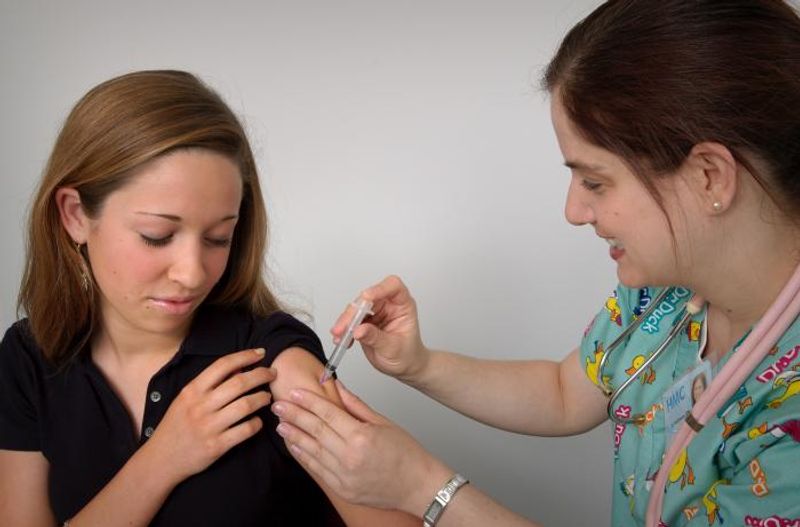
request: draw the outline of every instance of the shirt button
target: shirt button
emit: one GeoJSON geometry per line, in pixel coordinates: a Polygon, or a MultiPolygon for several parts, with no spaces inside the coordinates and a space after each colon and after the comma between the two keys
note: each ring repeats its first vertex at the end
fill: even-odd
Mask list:
{"type": "Polygon", "coordinates": [[[149,426],[145,428],[144,432],[144,436],[148,438],[152,436],[154,432],[154,428],[149,426]]]}
{"type": "Polygon", "coordinates": [[[154,392],[151,392],[149,397],[152,402],[156,403],[160,401],[162,397],[161,393],[157,391],[152,391],[154,392]]]}

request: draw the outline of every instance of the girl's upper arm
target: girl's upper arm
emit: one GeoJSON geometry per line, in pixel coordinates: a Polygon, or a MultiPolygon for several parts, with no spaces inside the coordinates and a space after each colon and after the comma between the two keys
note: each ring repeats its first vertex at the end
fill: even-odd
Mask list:
{"type": "MultiPolygon", "coordinates": [[[[323,395],[339,406],[343,406],[333,382],[328,380],[323,386],[319,381],[325,366],[309,352],[301,348],[295,347],[287,349],[278,355],[271,365],[278,371],[276,379],[269,385],[275,401],[289,399],[290,390],[300,388],[323,395]]],[[[386,510],[357,505],[345,501],[315,478],[316,482],[328,497],[342,518],[348,526],[372,526],[376,525],[411,526],[418,527],[421,520],[405,513],[393,510],[386,510]]]]}
{"type": "Polygon", "coordinates": [[[12,525],[16,527],[52,527],[57,524],[50,507],[47,488],[49,463],[40,451],[22,451],[0,450],[0,525],[12,525]]]}

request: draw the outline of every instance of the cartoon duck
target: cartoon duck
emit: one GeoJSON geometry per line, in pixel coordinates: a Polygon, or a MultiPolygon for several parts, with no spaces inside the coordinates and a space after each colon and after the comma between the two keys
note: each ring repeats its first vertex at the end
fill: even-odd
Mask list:
{"type": "Polygon", "coordinates": [[[618,326],[622,326],[621,310],[618,304],[616,294],[608,298],[605,303],[605,307],[609,312],[610,320],[617,324],[618,326]]]}
{"type": "MultiPolygon", "coordinates": [[[[635,374],[642,366],[646,360],[644,355],[638,355],[632,359],[631,367],[625,370],[625,373],[631,376],[635,374]]],[[[654,369],[652,366],[640,377],[642,384],[652,384],[656,378],[656,374],[654,369]]]]}
{"type": "Polygon", "coordinates": [[[681,482],[680,488],[683,489],[687,484],[692,485],[694,484],[695,478],[692,468],[689,462],[687,450],[685,447],[676,460],[669,472],[668,479],[670,483],[674,483],[681,482]]]}
{"type": "MultiPolygon", "coordinates": [[[[595,341],[595,347],[593,360],[586,356],[586,367],[585,367],[587,375],[592,382],[600,387],[599,370],[599,366],[605,353],[602,342],[598,341],[595,341]]],[[[609,379],[609,376],[604,376],[604,379],[602,379],[603,385],[606,385],[609,379]]]]}
{"type": "Polygon", "coordinates": [[[719,484],[729,484],[728,480],[721,479],[713,483],[702,499],[703,506],[705,507],[709,526],[713,525],[718,518],[722,524],[724,519],[719,514],[719,508],[718,504],[714,500],[718,497],[717,488],[719,484]]]}
{"type": "Polygon", "coordinates": [[[701,329],[701,323],[696,321],[690,321],[686,328],[687,336],[689,341],[694,342],[699,341],[700,337],[701,329]]]}
{"type": "Polygon", "coordinates": [[[800,371],[786,371],[777,376],[777,377],[773,383],[773,390],[783,388],[779,396],[767,402],[766,406],[772,409],[779,408],[785,400],[800,393],[800,371]]]}
{"type": "Polygon", "coordinates": [[[752,440],[766,433],[768,429],[767,426],[767,422],[765,421],[760,425],[756,427],[751,428],[747,433],[747,437],[752,440]]]}

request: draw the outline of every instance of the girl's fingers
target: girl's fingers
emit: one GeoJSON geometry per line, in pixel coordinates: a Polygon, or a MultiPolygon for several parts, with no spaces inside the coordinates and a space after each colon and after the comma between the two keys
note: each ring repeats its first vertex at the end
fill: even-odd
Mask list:
{"type": "Polygon", "coordinates": [[[268,405],[271,400],[271,394],[263,390],[260,390],[255,393],[239,397],[223,408],[215,413],[213,417],[213,429],[224,431],[224,430],[264,407],[268,405]]]}
{"type": "Polygon", "coordinates": [[[204,370],[192,381],[185,388],[190,387],[203,393],[211,390],[218,386],[233,374],[263,359],[265,355],[265,351],[262,347],[258,349],[251,349],[229,354],[218,359],[204,370]]]}
{"type": "Polygon", "coordinates": [[[257,367],[251,370],[234,374],[214,389],[210,394],[208,400],[208,409],[212,411],[222,408],[251,390],[266,385],[274,379],[276,375],[274,369],[263,367],[257,367]]]}
{"type": "Polygon", "coordinates": [[[260,431],[263,427],[263,421],[258,417],[254,417],[229,428],[219,435],[218,442],[221,451],[218,457],[222,455],[233,447],[252,437],[260,431]]]}

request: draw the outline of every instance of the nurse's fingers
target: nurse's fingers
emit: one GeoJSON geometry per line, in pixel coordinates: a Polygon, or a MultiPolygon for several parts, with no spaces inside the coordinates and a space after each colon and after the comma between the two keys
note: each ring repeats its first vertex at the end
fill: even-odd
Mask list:
{"type": "MultiPolygon", "coordinates": [[[[383,307],[388,303],[400,306],[413,305],[413,300],[408,289],[399,277],[392,275],[387,277],[380,282],[362,291],[359,297],[372,302],[373,304],[372,310],[374,314],[367,319],[380,327],[388,316],[383,307]]],[[[331,330],[335,341],[339,340],[356,310],[353,306],[349,306],[338,318],[331,330]]]]}
{"type": "Polygon", "coordinates": [[[284,439],[291,453],[298,461],[302,458],[303,462],[315,473],[327,480],[338,480],[337,475],[340,471],[340,461],[326,449],[319,442],[299,428],[285,421],[281,421],[275,431],[284,439]]]}
{"type": "Polygon", "coordinates": [[[342,410],[322,397],[310,392],[304,392],[296,397],[292,390],[293,401],[278,401],[272,405],[272,411],[279,417],[281,421],[292,425],[306,434],[319,443],[322,447],[339,456],[345,447],[345,439],[330,423],[337,424],[341,430],[350,430],[347,425],[340,424],[343,420],[348,419],[359,425],[359,422],[342,410]],[[340,414],[334,416],[334,412],[340,414]]]}

